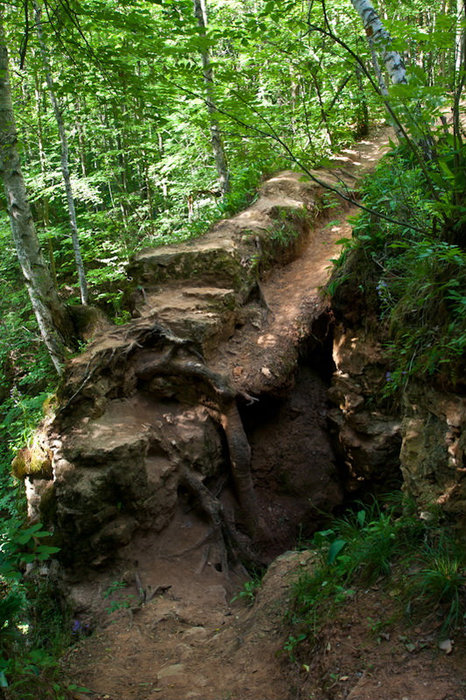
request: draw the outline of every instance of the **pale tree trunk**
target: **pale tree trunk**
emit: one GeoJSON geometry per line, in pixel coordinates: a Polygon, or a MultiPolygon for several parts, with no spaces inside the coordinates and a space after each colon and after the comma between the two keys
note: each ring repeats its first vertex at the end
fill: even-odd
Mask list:
{"type": "MultiPolygon", "coordinates": [[[[42,115],[41,95],[40,94],[37,75],[34,76],[35,86],[35,95],[38,125],[38,142],[40,163],[44,186],[45,188],[46,180],[46,160],[43,136],[42,115]]],[[[54,284],[57,289],[57,279],[55,263],[51,238],[48,238],[49,260],[50,271],[54,284]]],[[[49,204],[47,196],[42,196],[42,212],[43,224],[46,229],[49,227],[49,204]]]]}
{"type": "Polygon", "coordinates": [[[82,304],[88,304],[88,293],[87,284],[80,247],[75,206],[70,176],[68,143],[61,109],[55,94],[53,79],[47,50],[43,36],[41,18],[41,8],[35,1],[34,3],[36,30],[47,84],[52,105],[58,129],[61,147],[61,166],[66,195],[70,224],[72,242],[79,284],[80,294],[82,304]]]}
{"type": "Polygon", "coordinates": [[[464,67],[465,38],[466,30],[463,24],[465,20],[465,0],[457,0],[457,5],[456,9],[457,13],[457,24],[455,46],[455,73],[459,75],[464,67]]]}
{"type": "MultiPolygon", "coordinates": [[[[203,71],[209,117],[211,143],[217,171],[220,189],[223,196],[230,191],[230,181],[227,161],[219,125],[217,109],[215,105],[213,90],[213,73],[208,50],[204,48],[201,52],[203,71]]],[[[205,0],[194,0],[194,11],[198,24],[201,29],[201,36],[205,36],[205,32],[207,25],[207,20],[205,0]]]]}
{"type": "Polygon", "coordinates": [[[462,94],[466,80],[466,29],[464,25],[466,14],[466,0],[457,0],[457,31],[455,51],[455,87],[453,107],[454,141],[455,159],[457,168],[460,168],[458,155],[459,151],[459,147],[462,143],[461,121],[460,120],[462,94]]]}
{"type": "Polygon", "coordinates": [[[380,50],[383,62],[391,81],[395,84],[406,83],[406,70],[402,58],[399,53],[391,49],[391,37],[389,33],[383,25],[370,0],[351,0],[352,4],[360,16],[362,20],[370,45],[380,50]]]}
{"type": "Polygon", "coordinates": [[[61,375],[67,350],[66,343],[72,336],[71,325],[65,308],[58,296],[48,269],[42,256],[27,196],[17,148],[17,133],[13,110],[8,65],[8,54],[2,20],[2,12],[0,7],[0,175],[4,185],[13,238],[27,289],[40,331],[57,372],[61,375]]]}

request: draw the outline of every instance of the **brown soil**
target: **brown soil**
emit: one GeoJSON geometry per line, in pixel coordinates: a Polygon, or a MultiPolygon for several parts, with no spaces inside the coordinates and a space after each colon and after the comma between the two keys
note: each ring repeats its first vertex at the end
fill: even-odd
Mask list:
{"type": "MultiPolygon", "coordinates": [[[[139,534],[121,554],[118,565],[73,588],[78,641],[63,660],[64,672],[79,684],[87,687],[93,700],[284,700],[307,698],[318,700],[462,700],[466,699],[464,645],[459,640],[450,656],[438,651],[435,639],[422,628],[404,631],[395,626],[387,638],[370,630],[390,605],[377,587],[361,593],[320,634],[317,646],[309,650],[309,658],[293,664],[282,651],[288,633],[283,621],[291,583],[303,568],[312,566],[312,553],[287,553],[270,566],[254,605],[248,608],[246,597],[230,602],[248,577],[240,566],[226,571],[208,523],[182,493],[175,516],[162,532],[139,534]]],[[[346,215],[340,207],[315,226],[300,257],[286,266],[273,269],[260,286],[268,308],[262,303],[250,303],[246,315],[209,354],[209,367],[232,377],[241,391],[270,398],[260,409],[268,412],[266,423],[257,419],[254,406],[244,409],[243,417],[252,449],[254,474],[262,520],[274,530],[274,538],[263,558],[268,561],[289,546],[309,512],[309,492],[317,508],[324,508],[328,497],[334,505],[341,497],[336,480],[322,481],[320,464],[334,461],[325,431],[326,394],[324,381],[308,366],[296,377],[290,372],[290,386],[295,382],[295,391],[287,396],[282,389],[288,365],[294,369],[300,338],[309,336],[310,319],[318,319],[327,304],[319,290],[329,277],[332,260],[341,250],[335,242],[352,234],[346,215]]],[[[348,183],[373,166],[387,145],[386,131],[342,154],[339,176],[348,183]]],[[[186,290],[173,297],[173,290],[158,293],[157,304],[184,310],[196,314],[186,290]]],[[[235,501],[224,488],[222,498],[225,510],[234,520],[235,501]]],[[[299,177],[289,172],[279,175],[286,196],[286,180],[299,177]]],[[[227,222],[217,228],[220,243],[227,222]]],[[[222,492],[222,480],[210,489],[222,492]]],[[[206,286],[203,296],[212,294],[206,286]]]]}
{"type": "Polygon", "coordinates": [[[450,641],[440,634],[441,623],[435,610],[424,619],[409,622],[402,612],[403,604],[397,599],[396,588],[393,584],[386,590],[382,580],[375,585],[365,588],[357,588],[354,596],[341,607],[336,609],[313,641],[304,643],[296,652],[299,659],[294,665],[294,680],[297,690],[295,698],[321,700],[463,700],[466,696],[466,674],[464,664],[466,645],[464,634],[459,631],[450,641]],[[448,651],[448,641],[452,647],[448,651]],[[446,650],[440,648],[444,643],[446,650]]]}

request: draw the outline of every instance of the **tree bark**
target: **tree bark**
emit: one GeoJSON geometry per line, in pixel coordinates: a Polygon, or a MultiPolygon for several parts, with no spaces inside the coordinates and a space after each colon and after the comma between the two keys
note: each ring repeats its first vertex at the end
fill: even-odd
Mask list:
{"type": "Polygon", "coordinates": [[[82,304],[88,304],[88,289],[80,247],[76,213],[73,193],[70,175],[68,142],[62,113],[55,92],[49,58],[43,35],[41,17],[41,9],[37,2],[34,2],[35,20],[36,30],[47,84],[52,105],[58,129],[61,148],[61,166],[66,195],[70,224],[72,242],[79,284],[80,294],[82,304]]]}
{"type": "MultiPolygon", "coordinates": [[[[223,196],[231,190],[228,166],[222,138],[219,125],[213,92],[213,74],[208,49],[203,49],[201,53],[203,72],[207,101],[207,105],[209,116],[211,143],[217,170],[219,185],[223,196]]],[[[201,31],[202,38],[206,36],[207,19],[206,12],[205,0],[194,0],[194,13],[201,31]]]]}
{"type": "Polygon", "coordinates": [[[399,53],[391,49],[391,37],[389,33],[383,25],[370,0],[351,0],[352,4],[360,16],[362,20],[370,45],[381,50],[382,59],[384,63],[389,76],[393,84],[407,83],[406,72],[403,60],[399,53]]]}
{"type": "Polygon", "coordinates": [[[58,296],[48,269],[42,256],[28,200],[17,147],[17,131],[13,111],[8,64],[8,55],[2,19],[2,11],[0,7],[0,176],[3,180],[14,243],[33,309],[41,334],[57,372],[60,376],[67,351],[66,345],[72,336],[72,327],[65,307],[58,296]]]}

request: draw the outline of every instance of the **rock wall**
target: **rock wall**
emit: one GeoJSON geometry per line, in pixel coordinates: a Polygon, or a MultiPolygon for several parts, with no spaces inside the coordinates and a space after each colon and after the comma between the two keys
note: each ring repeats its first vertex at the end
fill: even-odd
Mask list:
{"type": "MultiPolygon", "coordinates": [[[[225,354],[228,358],[228,342],[237,327],[247,327],[258,336],[269,312],[260,293],[259,275],[272,264],[284,264],[297,257],[311,234],[310,225],[319,209],[319,190],[296,173],[286,171],[265,183],[257,201],[247,210],[228,221],[219,222],[203,238],[178,245],[143,251],[135,257],[129,268],[131,294],[127,295],[134,319],[123,326],[103,326],[84,353],[70,361],[53,416],[44,425],[48,471],[33,471],[30,464],[21,465],[21,475],[26,477],[30,517],[39,519],[54,532],[63,564],[76,567],[103,564],[129,542],[137,530],[148,528],[157,532],[166,527],[175,512],[182,475],[191,474],[190,485],[218,480],[224,484],[235,459],[228,450],[236,443],[221,412],[238,397],[244,402],[254,400],[226,362],[215,365],[215,354],[220,343],[226,344],[225,354]]],[[[292,362],[281,362],[286,369],[282,377],[274,376],[275,385],[289,385],[299,357],[293,342],[280,352],[292,356],[292,362]]],[[[340,499],[337,478],[331,456],[322,465],[334,499],[340,499]]],[[[255,387],[259,392],[269,378],[259,372],[255,387]]],[[[269,519],[269,492],[259,513],[269,519]]],[[[245,444],[242,452],[247,462],[249,446],[245,444]]]]}
{"type": "Polygon", "coordinates": [[[437,510],[463,521],[466,515],[466,396],[442,390],[434,385],[411,380],[403,391],[390,399],[385,399],[383,390],[390,378],[390,363],[383,349],[388,337],[387,330],[377,316],[376,279],[366,283],[366,289],[359,284],[360,276],[361,255],[356,251],[339,271],[341,282],[332,301],[336,320],[333,356],[336,368],[329,395],[335,407],[329,412],[332,426],[343,465],[347,488],[356,490],[369,484],[373,489],[387,492],[401,485],[405,493],[416,501],[420,510],[437,510]]]}
{"type": "Polygon", "coordinates": [[[336,367],[328,394],[335,407],[328,413],[344,470],[346,488],[349,492],[370,488],[380,492],[398,488],[401,482],[400,461],[401,433],[401,416],[389,410],[386,402],[380,399],[386,379],[387,365],[381,344],[372,333],[360,328],[351,328],[340,322],[335,326],[333,357],[336,367]]]}
{"type": "Polygon", "coordinates": [[[453,515],[464,526],[466,522],[466,397],[438,390],[425,384],[412,383],[404,394],[403,408],[402,443],[400,458],[405,491],[415,498],[421,509],[428,510],[435,507],[444,512],[453,515]]]}

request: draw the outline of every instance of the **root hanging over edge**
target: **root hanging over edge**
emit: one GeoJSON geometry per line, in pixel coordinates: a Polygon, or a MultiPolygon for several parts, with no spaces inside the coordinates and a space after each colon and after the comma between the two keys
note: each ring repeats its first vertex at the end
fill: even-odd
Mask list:
{"type": "Polygon", "coordinates": [[[226,517],[223,506],[219,499],[214,496],[195,473],[185,467],[180,474],[180,484],[186,488],[198,501],[200,506],[210,520],[212,528],[212,538],[221,553],[222,570],[228,574],[230,561],[233,566],[241,564],[248,569],[262,565],[245,544],[241,542],[235,529],[231,526],[226,517]]]}
{"type": "MultiPolygon", "coordinates": [[[[229,451],[231,470],[240,505],[244,514],[245,524],[252,539],[259,534],[264,535],[264,528],[259,526],[257,502],[251,472],[251,451],[238,408],[236,398],[238,394],[227,376],[215,372],[203,363],[189,359],[175,359],[172,348],[162,356],[145,358],[136,365],[136,374],[139,380],[147,382],[158,376],[186,377],[197,381],[206,399],[215,404],[221,416],[221,421],[229,451]]],[[[205,508],[210,518],[215,517],[205,508]]],[[[213,497],[206,488],[209,498],[213,497]]],[[[246,396],[251,402],[253,397],[246,396]]]]}

